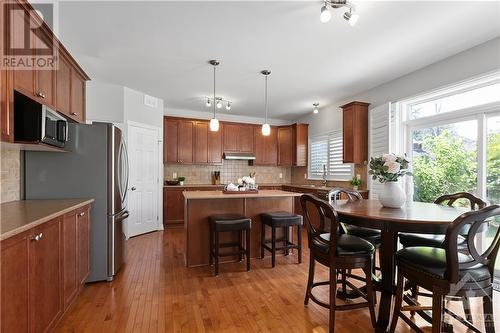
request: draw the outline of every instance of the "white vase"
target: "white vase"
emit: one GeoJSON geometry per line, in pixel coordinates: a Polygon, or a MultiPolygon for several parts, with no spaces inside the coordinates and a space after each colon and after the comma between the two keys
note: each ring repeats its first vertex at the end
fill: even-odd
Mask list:
{"type": "Polygon", "coordinates": [[[384,182],[384,188],[382,192],[379,196],[379,200],[382,206],[390,208],[401,208],[404,204],[406,200],[406,196],[405,194],[397,182],[384,182]]]}

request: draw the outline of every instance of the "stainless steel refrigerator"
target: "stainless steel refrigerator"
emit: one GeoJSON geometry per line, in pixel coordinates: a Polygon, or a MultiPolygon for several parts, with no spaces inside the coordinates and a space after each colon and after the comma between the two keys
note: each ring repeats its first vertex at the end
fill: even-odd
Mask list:
{"type": "Polygon", "coordinates": [[[24,191],[26,199],[92,198],[96,199],[91,208],[91,273],[86,282],[102,281],[111,281],[118,271],[125,260],[124,255],[125,238],[123,230],[125,219],[129,216],[126,205],[129,169],[126,145],[120,129],[112,124],[104,123],[95,123],[90,125],[80,124],[69,124],[69,140],[66,146],[70,152],[65,153],[57,152],[26,152],[24,160],[24,191]]]}

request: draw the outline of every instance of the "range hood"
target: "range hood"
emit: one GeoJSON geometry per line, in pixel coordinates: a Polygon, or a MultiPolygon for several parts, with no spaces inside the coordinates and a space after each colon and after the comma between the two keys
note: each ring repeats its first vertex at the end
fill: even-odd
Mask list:
{"type": "Polygon", "coordinates": [[[255,156],[253,153],[233,152],[226,152],[223,154],[223,158],[227,160],[255,160],[255,156]]]}

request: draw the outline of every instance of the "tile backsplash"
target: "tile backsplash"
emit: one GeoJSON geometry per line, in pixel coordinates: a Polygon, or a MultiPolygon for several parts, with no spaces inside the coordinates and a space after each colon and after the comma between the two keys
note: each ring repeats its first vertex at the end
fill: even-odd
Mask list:
{"type": "Polygon", "coordinates": [[[169,180],[173,179],[173,173],[176,172],[178,177],[182,176],[186,178],[185,184],[212,184],[212,173],[215,171],[221,171],[221,184],[226,184],[232,182],[236,182],[238,178],[249,175],[252,171],[256,173],[256,180],[257,184],[279,184],[291,182],[291,167],[267,166],[249,166],[248,161],[236,160],[224,160],[222,166],[200,165],[191,165],[169,164],[164,164],[164,176],[165,180],[169,180]],[[281,172],[282,178],[279,177],[281,172]]]}
{"type": "Polygon", "coordinates": [[[21,179],[20,158],[21,154],[19,148],[1,144],[1,157],[0,170],[1,174],[0,179],[0,203],[17,200],[20,200],[21,194],[21,179]]]}

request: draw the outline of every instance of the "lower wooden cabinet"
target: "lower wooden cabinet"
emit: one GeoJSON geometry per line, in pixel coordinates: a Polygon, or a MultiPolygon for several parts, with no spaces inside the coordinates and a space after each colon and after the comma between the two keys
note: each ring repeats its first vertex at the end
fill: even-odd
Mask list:
{"type": "Polygon", "coordinates": [[[47,332],[52,331],[64,313],[75,299],[82,287],[83,282],[89,273],[89,249],[90,224],[89,213],[90,205],[58,217],[22,233],[2,241],[0,245],[2,254],[1,261],[1,306],[0,310],[1,332],[47,332]]]}

